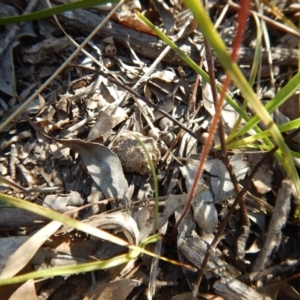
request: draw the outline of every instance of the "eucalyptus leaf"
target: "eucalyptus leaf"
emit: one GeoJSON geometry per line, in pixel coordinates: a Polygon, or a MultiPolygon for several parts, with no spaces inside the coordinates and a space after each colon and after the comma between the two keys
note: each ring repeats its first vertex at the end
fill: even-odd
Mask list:
{"type": "Polygon", "coordinates": [[[96,143],[82,141],[78,139],[66,140],[59,139],[58,142],[77,151],[80,155],[91,176],[96,183],[107,198],[122,198],[126,192],[128,188],[128,184],[125,178],[120,160],[115,153],[114,153],[106,147],[100,144],[96,143]]]}

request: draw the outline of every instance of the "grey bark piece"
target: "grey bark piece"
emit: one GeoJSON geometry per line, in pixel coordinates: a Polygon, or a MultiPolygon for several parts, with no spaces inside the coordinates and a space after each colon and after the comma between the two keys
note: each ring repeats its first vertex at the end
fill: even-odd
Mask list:
{"type": "MultiPolygon", "coordinates": [[[[212,277],[220,278],[220,280],[216,281],[213,286],[216,292],[220,295],[227,299],[236,300],[254,300],[252,299],[260,300],[265,299],[264,296],[235,278],[235,275],[231,275],[229,272],[231,267],[225,262],[217,257],[216,253],[212,253],[211,258],[208,263],[205,274],[206,278],[208,279],[212,277]]],[[[207,243],[198,236],[194,235],[183,239],[182,238],[178,240],[178,248],[186,258],[199,268],[200,268],[207,249],[207,243]]]]}
{"type": "Polygon", "coordinates": [[[261,299],[270,300],[272,299],[269,297],[265,297],[261,294],[237,280],[236,280],[229,277],[227,278],[222,278],[213,285],[214,288],[216,292],[226,299],[241,300],[257,300],[261,299]]]}
{"type": "MultiPolygon", "coordinates": [[[[237,272],[234,268],[218,257],[216,253],[212,251],[210,258],[206,267],[205,276],[208,279],[213,278],[221,278],[215,282],[213,286],[216,292],[217,293],[226,299],[235,300],[262,300],[266,298],[258,292],[237,279],[235,278],[238,276],[237,272]]],[[[193,228],[195,228],[195,224],[191,218],[186,217],[179,226],[178,231],[178,240],[177,244],[178,248],[183,255],[197,267],[200,268],[206,253],[208,244],[197,234],[193,228]]],[[[176,213],[174,218],[178,219],[180,217],[180,213],[176,213]]]]}
{"type": "Polygon", "coordinates": [[[140,241],[140,233],[136,223],[134,219],[130,215],[125,212],[115,212],[108,214],[103,214],[94,216],[84,222],[95,227],[103,229],[113,229],[120,228],[127,238],[130,244],[138,245],[140,241]]]}
{"type": "Polygon", "coordinates": [[[265,265],[274,249],[280,246],[282,234],[281,230],[285,226],[290,210],[290,201],[292,193],[292,187],[293,183],[289,180],[284,180],[278,192],[275,206],[270,223],[265,243],[262,250],[256,260],[253,266],[253,272],[258,272],[264,270],[265,265]]]}

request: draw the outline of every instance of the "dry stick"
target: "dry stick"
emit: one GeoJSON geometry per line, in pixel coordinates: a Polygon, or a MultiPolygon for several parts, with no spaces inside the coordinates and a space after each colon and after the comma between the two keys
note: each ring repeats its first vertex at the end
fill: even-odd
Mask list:
{"type": "MultiPolygon", "coordinates": [[[[181,216],[172,231],[171,238],[174,237],[179,225],[185,217],[188,212],[190,208],[195,195],[199,179],[202,174],[203,168],[207,157],[209,152],[210,147],[212,143],[213,137],[221,116],[221,112],[226,92],[230,82],[230,77],[227,75],[225,80],[223,86],[218,104],[218,106],[215,111],[215,115],[214,115],[207,140],[203,148],[199,165],[190,191],[188,200],[184,210],[181,216]]],[[[234,61],[236,60],[237,54],[240,47],[243,35],[248,14],[249,0],[244,0],[244,7],[242,7],[238,16],[238,27],[235,39],[234,38],[233,48],[231,56],[231,60],[234,61]]],[[[196,281],[196,286],[200,287],[199,286],[200,282],[196,281]]],[[[194,296],[197,292],[195,287],[194,292],[194,296]]]]}
{"type": "Polygon", "coordinates": [[[276,145],[273,149],[266,153],[264,157],[256,164],[249,176],[243,188],[241,189],[232,205],[229,210],[226,216],[223,220],[219,227],[219,228],[211,244],[208,246],[206,254],[203,260],[201,268],[197,276],[197,279],[194,284],[194,289],[193,293],[197,293],[199,288],[200,283],[204,274],[206,266],[210,257],[211,252],[217,245],[219,241],[219,239],[224,231],[228,222],[236,207],[247,192],[249,188],[251,181],[261,166],[277,151],[279,147],[276,145]]]}
{"type": "MultiPolygon", "coordinates": [[[[225,133],[224,126],[222,118],[220,118],[218,128],[222,155],[220,157],[226,167],[228,171],[235,190],[237,194],[240,192],[240,187],[227,154],[227,150],[225,137],[225,133]]],[[[249,235],[249,231],[250,223],[249,218],[247,213],[247,209],[243,197],[239,204],[240,206],[241,213],[242,219],[242,234],[239,236],[237,244],[238,245],[237,250],[238,255],[241,259],[241,255],[244,254],[245,245],[249,235]]],[[[210,83],[215,109],[217,108],[218,104],[218,96],[215,79],[214,72],[214,65],[212,52],[210,47],[207,42],[205,38],[204,43],[206,52],[208,71],[210,79],[210,83]]],[[[204,1],[205,6],[207,6],[207,1],[205,0],[204,1]]]]}
{"type": "MultiPolygon", "coordinates": [[[[182,220],[188,211],[194,197],[199,178],[200,178],[209,147],[213,137],[216,127],[221,115],[221,111],[225,97],[226,91],[228,86],[230,82],[230,78],[227,73],[221,93],[220,98],[217,104],[218,105],[215,110],[215,115],[209,132],[209,136],[207,142],[204,147],[200,163],[198,168],[196,174],[191,190],[189,199],[184,211],[180,219],[174,228],[177,230],[178,225],[182,220]]],[[[241,0],[241,8],[238,14],[238,26],[235,38],[233,42],[233,47],[231,55],[231,60],[234,61],[236,60],[237,54],[240,47],[246,25],[248,14],[250,0],[241,0]]],[[[196,280],[194,284],[194,288],[193,293],[194,297],[197,295],[199,288],[200,283],[210,254],[206,254],[207,262],[203,261],[203,263],[196,280]]],[[[226,223],[223,222],[220,227],[221,233],[225,229],[226,223]]],[[[238,200],[236,204],[241,201],[239,197],[237,197],[238,200]]],[[[215,236],[214,240],[218,240],[215,236]]]]}
{"type": "MultiPolygon", "coordinates": [[[[239,236],[237,240],[237,255],[239,259],[243,258],[244,256],[245,250],[245,246],[249,236],[250,228],[250,222],[247,211],[247,208],[243,197],[241,197],[239,201],[240,210],[241,214],[242,220],[241,234],[239,236]]],[[[229,160],[227,155],[225,156],[221,156],[220,158],[226,167],[229,173],[230,177],[235,189],[236,193],[240,193],[240,186],[237,179],[235,175],[231,164],[229,160]]]]}
{"type": "MultiPolygon", "coordinates": [[[[210,79],[210,83],[215,110],[217,110],[218,106],[218,96],[215,77],[214,72],[214,66],[211,48],[210,47],[205,38],[204,43],[206,54],[207,61],[208,73],[210,79]]],[[[219,119],[218,128],[220,141],[221,145],[221,149],[223,156],[227,156],[227,150],[225,138],[225,132],[223,123],[222,118],[219,119]]],[[[205,6],[207,6],[207,2],[208,1],[204,0],[205,6]]]]}
{"type": "Polygon", "coordinates": [[[4,178],[6,177],[0,176],[0,183],[4,183],[4,184],[9,186],[15,190],[20,191],[21,191],[27,195],[30,196],[32,196],[32,194],[22,186],[11,180],[4,178]]]}
{"type": "MultiPolygon", "coordinates": [[[[252,272],[249,274],[247,274],[247,279],[252,282],[255,280],[256,282],[261,281],[263,280],[264,288],[267,288],[270,283],[270,285],[274,284],[274,280],[276,275],[277,279],[280,274],[287,274],[291,273],[291,270],[294,269],[300,265],[300,263],[299,259],[295,259],[287,258],[287,259],[283,261],[279,264],[265,269],[264,270],[259,272],[252,272]]],[[[286,279],[281,279],[280,282],[286,282],[292,278],[288,278],[286,279]]],[[[298,275],[294,275],[293,277],[298,275]]],[[[279,284],[279,282],[276,283],[279,284]]]]}
{"type": "MultiPolygon", "coordinates": [[[[277,21],[275,21],[272,19],[252,10],[248,10],[251,15],[256,15],[260,18],[266,22],[270,25],[294,36],[299,39],[300,37],[300,33],[294,29],[290,27],[280,23],[277,21]]],[[[233,1],[229,1],[228,3],[230,6],[230,7],[235,9],[238,10],[240,9],[240,5],[237,4],[232,2],[233,1]]]]}
{"type": "Polygon", "coordinates": [[[290,201],[292,193],[292,184],[291,180],[284,179],[281,184],[276,197],[276,201],[273,214],[269,223],[268,230],[265,240],[264,244],[253,265],[252,266],[252,272],[257,272],[252,278],[259,283],[262,280],[258,280],[258,276],[265,271],[265,267],[272,254],[276,248],[278,249],[282,242],[282,235],[283,237],[282,229],[286,224],[291,207],[290,201]]]}
{"type": "MultiPolygon", "coordinates": [[[[195,113],[196,101],[196,97],[199,85],[200,80],[200,76],[201,75],[197,74],[196,79],[194,85],[193,91],[189,98],[188,103],[188,111],[191,113],[195,113]]],[[[201,52],[201,58],[199,64],[199,66],[202,70],[203,64],[203,59],[202,50],[201,52]]]]}
{"type": "MultiPolygon", "coordinates": [[[[234,187],[237,194],[240,192],[240,187],[227,154],[227,149],[225,137],[225,133],[224,126],[222,118],[220,118],[218,128],[219,135],[221,146],[221,150],[222,154],[220,157],[227,169],[234,187]]],[[[249,235],[249,231],[250,223],[248,215],[246,206],[244,201],[241,197],[240,206],[241,213],[242,219],[242,228],[243,230],[241,235],[239,236],[237,246],[238,244],[237,251],[239,256],[244,253],[245,245],[249,235]]],[[[218,104],[218,96],[215,79],[214,72],[214,65],[212,51],[205,38],[204,43],[206,52],[208,71],[210,79],[210,83],[215,109],[217,108],[218,104]]],[[[204,1],[205,6],[207,6],[207,1],[205,0],[204,1]]]]}
{"type": "MultiPolygon", "coordinates": [[[[119,24],[112,21],[102,27],[102,30],[98,32],[98,37],[102,38],[109,36],[121,42],[127,40],[134,51],[148,58],[156,59],[165,47],[165,44],[158,37],[136,31],[119,24]]],[[[80,9],[72,12],[72,14],[65,14],[59,15],[59,18],[66,27],[76,29],[80,31],[89,32],[103,20],[103,16],[95,14],[89,11],[80,9]]],[[[272,51],[274,61],[280,65],[286,64],[297,65],[299,56],[298,49],[282,48],[274,47],[272,51]]],[[[199,51],[189,43],[187,47],[185,39],[178,42],[179,46],[196,62],[199,58],[199,51]]],[[[251,57],[253,57],[254,49],[247,47],[241,47],[239,54],[239,59],[244,64],[251,64],[252,62],[251,57]]],[[[170,52],[164,59],[164,61],[173,65],[187,65],[180,57],[170,52]]],[[[263,61],[266,61],[266,53],[262,51],[263,61]]],[[[202,39],[199,40],[199,45],[202,45],[202,39]]],[[[230,50],[232,45],[228,46],[228,50],[230,50]]],[[[220,62],[215,61],[220,67],[220,62]]]]}

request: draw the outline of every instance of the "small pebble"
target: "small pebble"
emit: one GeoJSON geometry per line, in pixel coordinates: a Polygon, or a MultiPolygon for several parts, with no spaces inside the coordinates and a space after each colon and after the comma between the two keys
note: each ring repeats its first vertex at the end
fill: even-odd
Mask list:
{"type": "Polygon", "coordinates": [[[166,130],[174,125],[173,121],[165,117],[163,117],[159,122],[159,126],[162,131],[166,130]]]}

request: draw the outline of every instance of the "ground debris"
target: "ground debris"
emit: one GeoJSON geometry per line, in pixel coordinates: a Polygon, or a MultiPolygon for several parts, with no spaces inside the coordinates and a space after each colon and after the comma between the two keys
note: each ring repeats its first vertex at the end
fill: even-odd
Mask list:
{"type": "MultiPolygon", "coordinates": [[[[203,37],[196,28],[192,14],[178,1],[130,1],[112,17],[83,49],[90,54],[80,53],[62,70],[0,134],[0,192],[40,205],[44,209],[66,214],[75,219],[123,239],[125,244],[119,245],[25,211],[0,205],[0,278],[12,276],[22,271],[45,270],[59,266],[67,266],[113,259],[123,255],[133,256],[127,263],[91,273],[59,276],[39,281],[28,280],[13,292],[0,288],[2,299],[19,299],[25,290],[31,298],[58,300],[65,299],[122,299],[191,299],[196,275],[192,270],[201,267],[207,249],[234,203],[237,193],[231,175],[222,158],[219,135],[215,135],[214,144],[204,165],[204,171],[197,185],[191,210],[172,238],[170,234],[188,202],[202,151],[215,110],[213,103],[210,84],[206,83],[152,32],[136,15],[135,10],[141,11],[176,42],[182,50],[199,64],[199,58],[206,65],[203,52],[203,37]],[[144,249],[185,264],[190,268],[185,269],[144,254],[136,257],[126,245],[139,245],[152,236],[155,229],[164,239],[146,245],[144,249]],[[155,195],[152,173],[146,153],[138,139],[142,142],[148,151],[158,179],[158,200],[155,195]]],[[[242,205],[236,207],[210,256],[198,294],[198,299],[288,299],[299,299],[299,282],[296,276],[299,272],[299,225],[292,215],[295,208],[291,184],[273,158],[262,164],[252,181],[248,182],[249,174],[265,155],[263,151],[265,144],[259,140],[255,149],[246,147],[227,149],[228,159],[241,189],[246,185],[248,190],[245,196],[246,215],[250,220],[246,227],[243,222],[242,205]],[[249,234],[240,248],[239,242],[243,230],[249,234]]],[[[7,47],[0,48],[0,117],[2,122],[8,119],[66,60],[76,48],[69,38],[63,35],[54,18],[28,23],[17,32],[7,47]]],[[[265,81],[253,83],[257,93],[264,98],[272,97],[297,69],[298,58],[297,39],[270,29],[271,39],[275,46],[268,50],[262,49],[261,70],[267,70],[259,75],[265,81]],[[274,65],[267,65],[269,52],[274,65]]],[[[78,44],[106,17],[112,6],[106,5],[66,12],[58,16],[62,25],[78,44]]],[[[256,36],[252,18],[239,54],[239,64],[248,80],[251,74],[256,36]]],[[[236,15],[233,9],[220,23],[218,30],[230,51],[236,26],[236,15]]],[[[277,115],[279,123],[299,118],[297,95],[293,95],[277,115]]],[[[226,101],[221,112],[228,139],[240,115],[226,101]]],[[[218,19],[226,7],[213,1],[209,3],[211,18],[218,19]]],[[[242,107],[243,97],[232,83],[228,92],[238,107],[242,107]]],[[[4,26],[0,34],[5,43],[11,38],[10,26],[4,26]]],[[[299,150],[299,133],[288,144],[295,153],[299,150]]],[[[225,73],[214,58],[216,78],[221,81],[225,73]]],[[[3,4],[3,12],[10,11],[16,3],[3,4]]],[[[14,13],[20,12],[26,1],[19,1],[14,13]]],[[[45,3],[41,1],[37,4],[39,9],[45,8],[45,3]]],[[[282,10],[292,15],[294,11],[286,7],[282,10]]],[[[242,120],[237,130],[245,126],[242,120]]],[[[248,106],[247,116],[253,114],[248,106]]]]}

